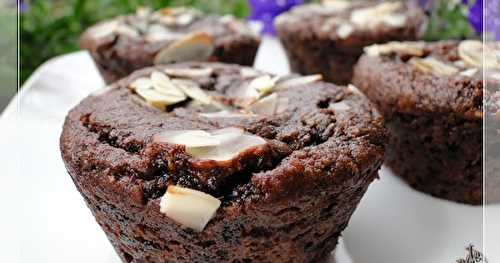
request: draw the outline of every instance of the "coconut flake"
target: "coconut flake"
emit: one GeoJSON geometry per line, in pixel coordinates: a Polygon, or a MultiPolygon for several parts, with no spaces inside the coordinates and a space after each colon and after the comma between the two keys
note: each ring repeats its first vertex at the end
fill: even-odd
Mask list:
{"type": "Polygon", "coordinates": [[[196,231],[201,232],[212,218],[214,217],[221,204],[220,200],[210,195],[203,192],[187,188],[171,185],[170,184],[160,202],[160,212],[176,222],[184,226],[195,230],[196,231]]]}

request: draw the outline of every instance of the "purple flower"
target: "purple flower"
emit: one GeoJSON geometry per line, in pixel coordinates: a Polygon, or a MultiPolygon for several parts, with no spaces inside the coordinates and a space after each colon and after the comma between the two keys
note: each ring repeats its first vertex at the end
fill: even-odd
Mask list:
{"type": "Polygon", "coordinates": [[[19,12],[22,13],[26,12],[28,8],[28,5],[26,1],[20,0],[16,0],[18,1],[12,1],[12,5],[13,7],[17,5],[18,9],[19,12]]]}
{"type": "Polygon", "coordinates": [[[493,36],[496,40],[500,40],[500,0],[488,0],[486,1],[485,12],[485,31],[486,31],[493,36]]]}
{"type": "Polygon", "coordinates": [[[434,1],[432,0],[417,0],[418,4],[426,11],[427,11],[431,10],[434,4],[434,1]]]}
{"type": "Polygon", "coordinates": [[[248,0],[252,10],[252,13],[249,19],[259,21],[263,23],[263,33],[274,34],[275,32],[273,23],[275,17],[284,12],[288,10],[294,6],[303,3],[303,0],[248,0]]]}
{"type": "MultiPolygon", "coordinates": [[[[470,7],[469,12],[468,18],[469,22],[475,30],[477,33],[481,33],[484,31],[483,28],[483,0],[476,0],[472,6],[470,7]]],[[[462,1],[467,2],[467,0],[462,1]]]]}

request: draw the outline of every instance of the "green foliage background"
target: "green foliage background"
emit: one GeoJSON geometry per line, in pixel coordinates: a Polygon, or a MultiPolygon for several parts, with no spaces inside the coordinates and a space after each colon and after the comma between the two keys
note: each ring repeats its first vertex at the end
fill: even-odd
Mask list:
{"type": "Polygon", "coordinates": [[[0,4],[0,112],[3,106],[10,100],[11,96],[15,94],[17,86],[17,51],[16,46],[17,40],[16,38],[17,34],[16,11],[5,5],[0,4]]]}
{"type": "MultiPolygon", "coordinates": [[[[150,6],[156,9],[167,6],[190,5],[200,9],[208,13],[233,14],[238,17],[248,16],[249,8],[246,0],[32,0],[24,2],[30,7],[20,15],[20,78],[22,84],[40,64],[55,56],[79,50],[78,41],[79,35],[89,26],[101,20],[123,14],[134,12],[138,6],[150,6]]],[[[465,38],[473,36],[473,32],[467,20],[467,11],[465,6],[456,3],[461,1],[453,0],[435,0],[430,17],[429,25],[425,36],[425,40],[434,40],[454,38],[465,38]]],[[[315,2],[320,0],[308,0],[304,2],[315,2]]]]}
{"type": "Polygon", "coordinates": [[[245,17],[249,11],[245,0],[125,0],[34,0],[28,1],[29,9],[20,15],[20,72],[21,84],[41,64],[54,56],[78,50],[78,37],[89,26],[101,20],[123,14],[134,12],[138,6],[150,6],[156,9],[167,6],[190,5],[208,13],[233,14],[238,17],[245,17]]]}

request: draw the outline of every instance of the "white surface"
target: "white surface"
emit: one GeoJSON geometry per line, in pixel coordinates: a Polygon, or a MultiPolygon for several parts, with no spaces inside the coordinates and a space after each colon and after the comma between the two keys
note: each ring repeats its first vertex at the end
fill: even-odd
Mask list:
{"type": "MultiPolygon", "coordinates": [[[[58,148],[58,141],[65,113],[89,93],[104,85],[87,53],[80,52],[51,60],[42,66],[31,78],[0,118],[0,143],[3,172],[0,187],[0,206],[2,210],[0,221],[0,262],[118,262],[117,257],[105,236],[96,223],[73,184],[63,165],[58,148]]],[[[465,255],[465,246],[473,242],[478,248],[482,246],[481,226],[483,209],[439,200],[417,192],[408,187],[384,168],[380,179],[372,185],[354,215],[336,254],[338,263],[350,263],[348,252],[355,263],[373,263],[452,262],[465,255]]],[[[256,59],[256,67],[276,73],[288,73],[288,68],[285,56],[278,42],[266,38],[256,59]]],[[[487,211],[488,219],[486,223],[489,234],[486,238],[490,263],[500,262],[500,206],[490,206],[487,211]]]]}

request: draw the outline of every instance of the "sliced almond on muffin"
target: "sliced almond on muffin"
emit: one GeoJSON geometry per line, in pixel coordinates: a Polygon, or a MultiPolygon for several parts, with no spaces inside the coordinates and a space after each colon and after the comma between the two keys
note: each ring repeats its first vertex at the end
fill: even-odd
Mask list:
{"type": "Polygon", "coordinates": [[[178,186],[170,185],[160,201],[160,212],[164,213],[165,215],[178,223],[199,232],[203,231],[208,222],[214,217],[221,204],[220,200],[206,193],[192,189],[178,186]]]}
{"type": "Polygon", "coordinates": [[[251,148],[266,144],[266,142],[262,137],[244,133],[243,129],[231,127],[212,131],[193,130],[167,131],[161,133],[154,136],[154,141],[158,142],[183,145],[186,147],[186,152],[192,156],[199,159],[221,161],[225,161],[230,160],[236,157],[241,153],[251,148]]]}
{"type": "Polygon", "coordinates": [[[460,71],[459,70],[453,66],[445,63],[432,57],[428,57],[424,58],[423,59],[414,57],[408,61],[408,63],[414,66],[419,70],[422,72],[426,73],[430,73],[438,75],[451,75],[456,74],[460,71]]]}
{"type": "Polygon", "coordinates": [[[201,32],[194,32],[177,41],[176,41],[162,49],[157,53],[154,59],[154,64],[166,64],[179,62],[192,61],[201,61],[205,60],[210,57],[214,50],[214,39],[209,35],[205,33],[201,32]]]}

